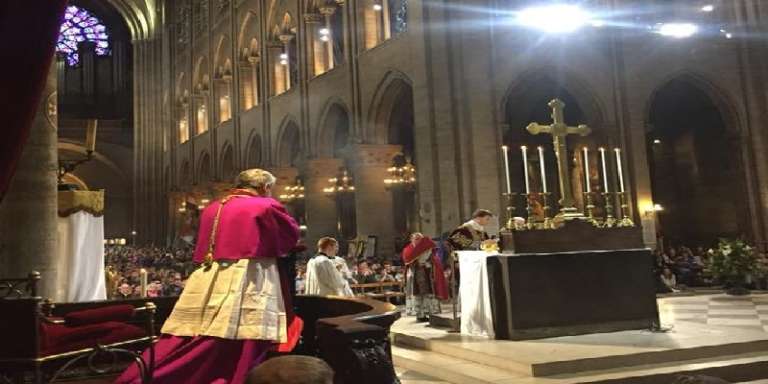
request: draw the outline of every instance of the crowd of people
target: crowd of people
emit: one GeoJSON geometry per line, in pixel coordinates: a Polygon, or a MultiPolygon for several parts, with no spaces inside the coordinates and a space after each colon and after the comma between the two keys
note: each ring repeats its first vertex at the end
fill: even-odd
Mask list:
{"type": "Polygon", "coordinates": [[[195,268],[195,264],[192,261],[192,250],[155,247],[136,247],[125,245],[107,245],[105,249],[105,256],[107,288],[108,298],[133,298],[141,296],[141,288],[142,274],[146,273],[146,296],[150,297],[165,296],[178,296],[183,289],[185,281],[195,268]]]}
{"type": "MultiPolygon", "coordinates": [[[[676,292],[688,288],[718,286],[724,283],[714,278],[709,271],[710,255],[710,250],[703,247],[691,247],[680,245],[682,246],[659,247],[654,251],[655,267],[659,291],[663,293],[676,292]]],[[[759,252],[757,256],[759,262],[757,271],[752,275],[748,276],[748,284],[750,289],[768,289],[768,255],[759,252]]]]}

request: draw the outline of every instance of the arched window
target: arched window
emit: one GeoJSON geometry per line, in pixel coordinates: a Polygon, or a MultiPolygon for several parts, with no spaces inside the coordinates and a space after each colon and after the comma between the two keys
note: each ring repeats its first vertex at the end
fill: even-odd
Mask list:
{"type": "Polygon", "coordinates": [[[65,11],[64,20],[60,27],[60,32],[56,47],[56,52],[66,55],[68,65],[73,66],[78,64],[80,59],[78,51],[79,44],[85,42],[91,42],[95,44],[95,51],[96,55],[103,56],[108,55],[110,46],[109,41],[109,35],[107,29],[101,21],[86,10],[75,6],[68,6],[65,11]]]}

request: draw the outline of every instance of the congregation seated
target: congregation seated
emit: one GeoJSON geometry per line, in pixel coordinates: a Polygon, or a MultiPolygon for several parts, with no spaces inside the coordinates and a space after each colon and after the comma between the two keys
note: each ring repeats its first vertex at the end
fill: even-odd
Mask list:
{"type": "Polygon", "coordinates": [[[108,287],[108,298],[126,299],[140,297],[140,274],[142,269],[146,270],[148,279],[147,296],[151,297],[168,296],[179,296],[186,280],[196,267],[192,260],[191,249],[182,249],[151,247],[139,247],[107,245],[105,249],[105,258],[108,287]]]}

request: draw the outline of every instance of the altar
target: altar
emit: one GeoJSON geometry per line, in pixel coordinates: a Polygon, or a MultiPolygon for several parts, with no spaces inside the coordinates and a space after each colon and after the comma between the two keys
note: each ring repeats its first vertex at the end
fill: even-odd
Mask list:
{"type": "Polygon", "coordinates": [[[489,253],[482,251],[459,251],[460,264],[461,334],[486,336],[497,339],[522,340],[636,329],[649,329],[658,325],[658,313],[652,276],[653,259],[649,249],[626,249],[622,250],[511,254],[489,253]]]}
{"type": "MultiPolygon", "coordinates": [[[[655,293],[654,262],[650,249],[645,247],[641,228],[636,226],[637,211],[631,202],[630,186],[625,183],[622,149],[598,147],[596,157],[587,144],[580,144],[580,148],[568,148],[566,138],[570,135],[588,136],[592,129],[584,124],[569,127],[564,120],[564,102],[555,98],[547,104],[552,110],[552,124],[531,123],[525,129],[532,135],[549,134],[552,138],[558,189],[551,191],[547,179],[547,147],[538,145],[534,157],[524,141],[520,147],[523,182],[518,187],[525,187],[519,192],[513,191],[510,173],[510,154],[508,145],[501,146],[506,180],[506,223],[500,234],[500,244],[484,243],[481,251],[457,250],[461,333],[471,335],[483,335],[497,339],[524,340],[583,334],[654,328],[659,324],[655,293]],[[525,218],[519,215],[520,199],[523,204],[525,218]],[[578,202],[574,193],[580,192],[581,198],[578,202]]],[[[451,320],[452,328],[457,329],[455,315],[451,320]]]]}

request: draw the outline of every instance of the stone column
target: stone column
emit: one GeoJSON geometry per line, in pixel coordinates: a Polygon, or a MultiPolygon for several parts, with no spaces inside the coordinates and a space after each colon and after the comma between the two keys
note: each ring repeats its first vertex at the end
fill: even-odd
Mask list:
{"type": "Polygon", "coordinates": [[[324,236],[336,236],[338,231],[338,220],[335,199],[325,194],[323,189],[330,185],[328,180],[336,175],[339,169],[343,164],[342,159],[332,158],[320,158],[308,160],[306,164],[305,191],[305,205],[307,225],[307,230],[306,243],[311,249],[318,239],[324,236]]]}
{"type": "Polygon", "coordinates": [[[309,74],[309,78],[322,74],[325,70],[325,65],[318,67],[318,61],[315,37],[318,32],[318,27],[320,19],[319,15],[315,14],[307,14],[303,16],[306,28],[305,41],[306,46],[304,50],[306,53],[307,66],[309,74]]]}
{"type": "Polygon", "coordinates": [[[291,62],[292,59],[291,54],[290,44],[294,36],[290,34],[283,34],[278,37],[283,46],[283,53],[285,54],[286,60],[285,64],[281,63],[284,75],[285,87],[285,92],[291,89],[293,85],[292,83],[291,74],[292,69],[291,62]]]}
{"type": "Polygon", "coordinates": [[[394,239],[396,235],[394,225],[393,202],[392,196],[385,188],[384,180],[388,175],[387,169],[391,166],[393,157],[402,150],[401,146],[391,145],[358,144],[351,147],[346,155],[350,158],[351,170],[355,187],[355,201],[358,237],[363,237],[375,234],[378,238],[377,253],[380,258],[391,258],[395,254],[394,239]]]}
{"type": "Polygon", "coordinates": [[[325,49],[326,53],[325,57],[326,61],[326,70],[330,70],[334,68],[334,52],[333,48],[334,36],[335,31],[333,31],[331,23],[331,18],[337,9],[333,6],[327,6],[325,7],[321,7],[320,11],[324,18],[324,27],[328,32],[325,36],[325,49]]]}
{"type": "Polygon", "coordinates": [[[335,0],[339,7],[342,14],[342,25],[343,31],[341,31],[343,37],[344,61],[347,61],[347,55],[349,54],[351,45],[349,30],[348,26],[349,18],[347,10],[345,6],[347,0],[335,0]]]}
{"type": "Polygon", "coordinates": [[[38,293],[44,298],[63,299],[64,287],[60,286],[57,264],[57,171],[58,167],[57,146],[57,126],[56,65],[51,65],[44,91],[26,143],[8,192],[0,205],[0,262],[2,266],[0,275],[7,277],[26,277],[31,270],[39,271],[42,275],[38,293]]]}

